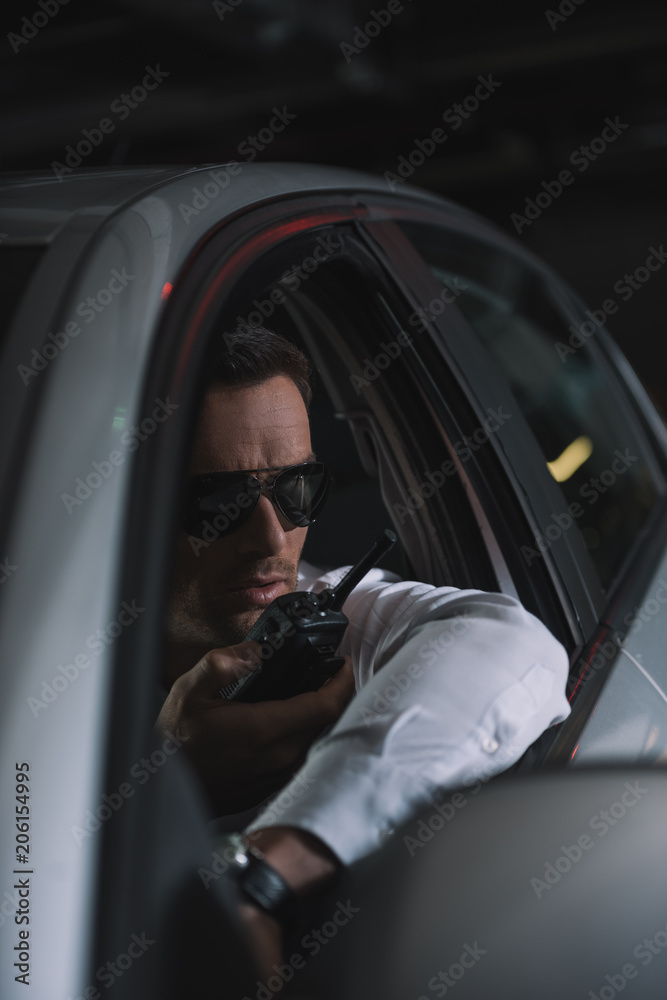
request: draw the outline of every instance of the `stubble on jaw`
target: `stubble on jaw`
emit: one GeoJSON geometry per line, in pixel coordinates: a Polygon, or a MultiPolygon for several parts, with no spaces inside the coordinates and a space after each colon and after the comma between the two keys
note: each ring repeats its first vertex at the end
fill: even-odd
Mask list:
{"type": "MultiPolygon", "coordinates": [[[[219,602],[208,598],[202,589],[201,581],[195,578],[188,581],[179,581],[173,588],[167,611],[166,628],[168,642],[175,645],[202,645],[210,649],[227,647],[243,641],[252,625],[256,622],[268,605],[254,608],[226,616],[219,610],[219,602]]],[[[297,569],[288,563],[282,562],[272,564],[270,569],[285,576],[288,592],[295,592],[297,584],[297,569]]]]}
{"type": "Polygon", "coordinates": [[[219,618],[215,619],[213,615],[203,617],[200,602],[196,595],[196,587],[192,585],[180,592],[172,595],[167,611],[167,638],[170,643],[177,645],[202,645],[210,649],[227,647],[242,641],[250,628],[261,612],[254,613],[250,612],[243,616],[243,622],[237,615],[230,619],[219,618]]]}

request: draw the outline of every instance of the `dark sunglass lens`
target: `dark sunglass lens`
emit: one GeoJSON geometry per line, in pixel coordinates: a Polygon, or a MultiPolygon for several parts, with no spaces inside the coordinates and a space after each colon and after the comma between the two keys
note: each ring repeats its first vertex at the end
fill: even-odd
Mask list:
{"type": "Polygon", "coordinates": [[[256,505],[260,492],[258,483],[247,476],[238,476],[231,474],[227,477],[219,476],[199,477],[192,482],[184,510],[183,525],[186,532],[200,538],[211,540],[230,534],[244,523],[256,505]]]}
{"type": "Polygon", "coordinates": [[[327,468],[320,463],[311,463],[292,469],[288,469],[277,477],[274,486],[276,497],[282,511],[291,523],[297,526],[307,526],[313,521],[322,508],[328,492],[330,477],[327,468]]]}

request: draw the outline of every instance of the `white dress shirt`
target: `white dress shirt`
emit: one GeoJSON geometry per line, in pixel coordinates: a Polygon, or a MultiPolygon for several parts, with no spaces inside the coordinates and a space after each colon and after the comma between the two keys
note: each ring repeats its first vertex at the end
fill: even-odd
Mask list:
{"type": "MultiPolygon", "coordinates": [[[[416,811],[441,798],[443,791],[487,779],[513,765],[545,729],[567,718],[570,710],[565,695],[569,659],[564,648],[539,621],[509,595],[400,581],[394,574],[374,568],[346,599],[343,609],[350,621],[338,653],[352,657],[357,693],[337,723],[311,747],[307,761],[289,784],[264,807],[247,829],[251,831],[273,825],[296,826],[319,836],[347,865],[374,851],[393,828],[407,821],[416,811]]],[[[324,573],[302,561],[296,589],[318,592],[337,583],[350,567],[324,573]]]]}

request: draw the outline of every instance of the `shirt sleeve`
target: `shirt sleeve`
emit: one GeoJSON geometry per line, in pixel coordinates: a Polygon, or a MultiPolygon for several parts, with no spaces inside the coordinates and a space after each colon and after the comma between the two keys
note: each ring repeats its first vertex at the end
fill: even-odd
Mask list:
{"type": "Polygon", "coordinates": [[[384,580],[369,574],[344,606],[351,623],[340,651],[352,655],[359,691],[335,726],[311,748],[307,761],[289,784],[251,824],[249,831],[272,825],[289,825],[308,830],[327,844],[347,865],[378,848],[389,831],[452,788],[483,781],[513,765],[546,728],[565,719],[570,710],[564,693],[569,669],[566,651],[550,632],[515,599],[507,595],[384,580]]]}

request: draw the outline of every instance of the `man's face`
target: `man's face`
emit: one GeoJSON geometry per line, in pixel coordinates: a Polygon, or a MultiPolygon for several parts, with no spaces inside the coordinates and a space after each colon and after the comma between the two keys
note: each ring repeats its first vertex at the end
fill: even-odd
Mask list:
{"type": "MultiPolygon", "coordinates": [[[[180,532],[176,570],[168,614],[168,636],[171,641],[222,647],[241,641],[267,605],[277,596],[296,590],[297,566],[308,529],[293,526],[278,512],[267,495],[262,494],[250,517],[237,530],[206,545],[197,543],[197,555],[184,531],[180,532]]],[[[304,403],[293,380],[279,375],[256,387],[213,386],[204,399],[188,476],[220,472],[263,469],[298,464],[313,459],[308,418],[304,403]]],[[[272,480],[276,473],[258,473],[259,480],[272,480]]]]}

